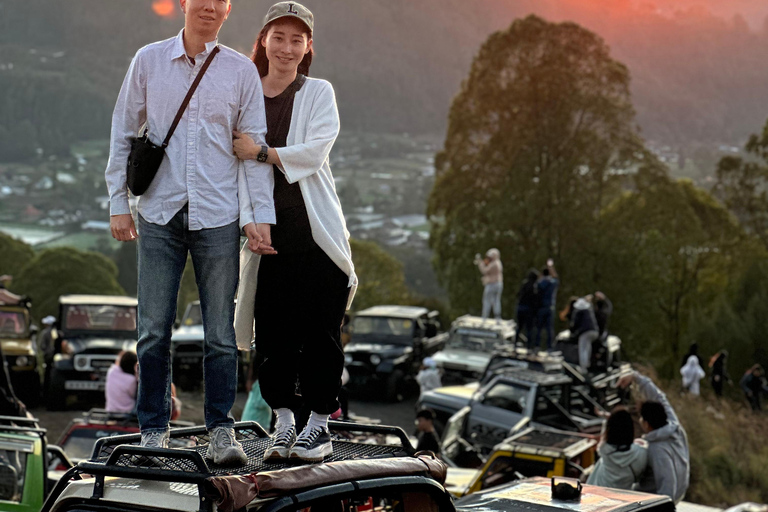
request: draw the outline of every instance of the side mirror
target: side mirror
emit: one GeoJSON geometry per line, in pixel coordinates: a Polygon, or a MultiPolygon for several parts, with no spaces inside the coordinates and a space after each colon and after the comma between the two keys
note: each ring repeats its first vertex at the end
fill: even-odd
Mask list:
{"type": "Polygon", "coordinates": [[[39,331],[39,327],[35,324],[32,324],[29,329],[31,335],[33,336],[37,335],[39,331]]]}
{"type": "Polygon", "coordinates": [[[174,329],[178,329],[181,325],[181,321],[180,319],[176,319],[174,322],[174,329]]]}
{"type": "Polygon", "coordinates": [[[428,323],[426,327],[426,337],[431,338],[436,336],[437,334],[437,327],[438,326],[433,323],[428,323]]]}

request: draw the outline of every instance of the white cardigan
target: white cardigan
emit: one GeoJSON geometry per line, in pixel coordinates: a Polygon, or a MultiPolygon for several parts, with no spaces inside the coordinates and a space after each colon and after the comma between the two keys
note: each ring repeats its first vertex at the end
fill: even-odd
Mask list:
{"type": "MultiPolygon", "coordinates": [[[[286,147],[276,149],[282,163],[280,167],[289,183],[298,182],[306,208],[314,241],[349,278],[350,291],[346,309],[349,309],[356,291],[358,282],[354,269],[349,242],[349,236],[329,164],[329,153],[339,132],[339,117],[333,88],[328,81],[308,77],[301,89],[296,93],[286,147]]],[[[235,325],[238,347],[242,350],[249,349],[253,337],[255,297],[260,256],[251,252],[245,244],[240,253],[240,279],[235,316],[235,325]]],[[[247,203],[241,206],[241,215],[248,215],[252,210],[247,203]]]]}

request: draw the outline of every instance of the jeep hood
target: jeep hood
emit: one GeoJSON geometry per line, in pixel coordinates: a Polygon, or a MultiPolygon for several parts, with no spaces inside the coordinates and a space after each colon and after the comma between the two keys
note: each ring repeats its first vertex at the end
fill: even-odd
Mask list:
{"type": "Polygon", "coordinates": [[[16,356],[21,355],[28,355],[33,354],[31,341],[28,339],[18,339],[0,338],[0,343],[2,343],[2,349],[4,356],[12,355],[16,356]]]}

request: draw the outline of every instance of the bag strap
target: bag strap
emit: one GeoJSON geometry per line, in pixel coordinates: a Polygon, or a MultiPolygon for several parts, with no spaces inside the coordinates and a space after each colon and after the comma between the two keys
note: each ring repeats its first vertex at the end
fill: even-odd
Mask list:
{"type": "Polygon", "coordinates": [[[169,141],[173,134],[188,104],[198,85],[215,56],[220,50],[218,44],[210,53],[197,75],[186,95],[178,111],[166,137],[162,144],[162,148],[167,148],[169,141]]]}

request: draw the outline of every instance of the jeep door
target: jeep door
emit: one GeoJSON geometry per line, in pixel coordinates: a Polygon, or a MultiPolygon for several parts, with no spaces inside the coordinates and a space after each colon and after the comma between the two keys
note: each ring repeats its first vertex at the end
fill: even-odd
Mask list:
{"type": "Polygon", "coordinates": [[[535,397],[535,387],[520,383],[516,383],[496,378],[483,390],[477,399],[471,406],[472,410],[468,422],[468,434],[473,443],[490,450],[509,435],[511,429],[523,420],[532,416],[535,397]]]}

